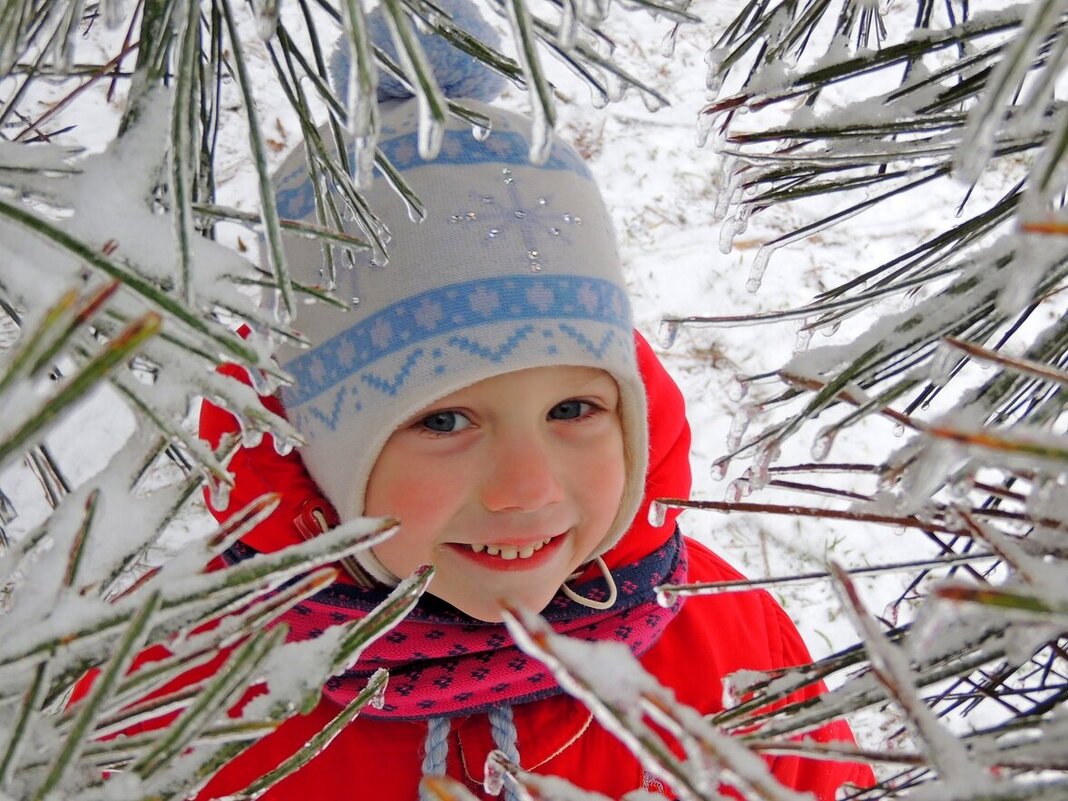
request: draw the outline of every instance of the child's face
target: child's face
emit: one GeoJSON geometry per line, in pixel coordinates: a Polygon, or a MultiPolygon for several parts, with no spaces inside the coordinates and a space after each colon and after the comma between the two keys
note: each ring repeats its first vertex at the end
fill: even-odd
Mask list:
{"type": "Polygon", "coordinates": [[[398,517],[402,524],[397,534],[373,550],[378,558],[394,575],[405,576],[421,564],[433,563],[437,571],[429,591],[477,620],[500,621],[498,598],[540,612],[565,580],[603,540],[615,518],[624,489],[625,463],[617,384],[607,372],[595,368],[557,366],[526,369],[481,380],[426,407],[392,433],[374,467],[366,490],[365,515],[398,517]]]}

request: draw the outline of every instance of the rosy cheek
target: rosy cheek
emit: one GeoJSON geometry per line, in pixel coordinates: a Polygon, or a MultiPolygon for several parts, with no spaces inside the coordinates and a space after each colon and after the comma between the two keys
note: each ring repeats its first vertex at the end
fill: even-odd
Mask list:
{"type": "Polygon", "coordinates": [[[422,521],[432,516],[434,505],[431,494],[421,482],[413,481],[398,487],[394,497],[395,514],[404,522],[411,526],[419,525],[422,521]]]}
{"type": "Polygon", "coordinates": [[[572,478],[587,489],[585,495],[590,505],[601,517],[607,517],[610,522],[617,512],[621,500],[625,482],[625,462],[621,442],[617,443],[610,440],[589,454],[590,458],[572,478]]]}
{"type": "Polygon", "coordinates": [[[398,466],[381,475],[377,475],[369,490],[367,501],[367,515],[389,514],[397,517],[410,528],[432,521],[439,516],[446,500],[455,495],[455,472],[408,462],[402,469],[398,466]]]}
{"type": "Polygon", "coordinates": [[[392,515],[402,520],[416,514],[421,505],[417,481],[405,480],[402,476],[392,475],[376,481],[370,488],[367,500],[367,515],[392,515]]]}

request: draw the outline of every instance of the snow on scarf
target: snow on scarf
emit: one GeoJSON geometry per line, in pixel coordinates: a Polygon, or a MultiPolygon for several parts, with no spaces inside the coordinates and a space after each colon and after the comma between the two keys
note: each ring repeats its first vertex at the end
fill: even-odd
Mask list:
{"type": "MultiPolygon", "coordinates": [[[[361,715],[394,720],[424,720],[428,718],[471,714],[548,697],[562,692],[549,671],[541,663],[520,651],[503,625],[469,618],[435,597],[426,595],[406,619],[366,649],[354,668],[327,681],[324,693],[341,706],[351,702],[378,668],[388,668],[391,678],[384,708],[365,707],[361,715]]],[[[591,642],[610,641],[625,643],[637,657],[654,644],[680,607],[663,608],[656,602],[656,585],[681,580],[686,574],[686,555],[682,537],[677,533],[656,550],[634,563],[612,570],[619,591],[616,603],[608,610],[589,609],[558,593],[542,613],[557,632],[591,642]]],[[[329,627],[362,618],[387,597],[390,589],[379,584],[369,588],[338,582],[295,607],[281,618],[290,626],[288,640],[306,640],[320,636],[329,627]]],[[[604,580],[598,578],[573,587],[580,595],[598,600],[606,597],[604,580]]],[[[231,564],[253,556],[256,551],[238,542],[225,556],[231,564]]]]}

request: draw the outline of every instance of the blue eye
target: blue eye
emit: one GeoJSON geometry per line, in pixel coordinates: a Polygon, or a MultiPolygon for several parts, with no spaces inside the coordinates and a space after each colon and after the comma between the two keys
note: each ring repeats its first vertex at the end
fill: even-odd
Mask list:
{"type": "Polygon", "coordinates": [[[469,428],[472,422],[462,414],[454,411],[440,411],[427,416],[420,421],[419,425],[425,429],[435,433],[453,433],[469,428]]]}
{"type": "Polygon", "coordinates": [[[558,404],[551,409],[549,413],[549,418],[555,420],[572,420],[581,418],[589,413],[593,408],[592,404],[583,401],[575,400],[568,400],[558,404]]]}

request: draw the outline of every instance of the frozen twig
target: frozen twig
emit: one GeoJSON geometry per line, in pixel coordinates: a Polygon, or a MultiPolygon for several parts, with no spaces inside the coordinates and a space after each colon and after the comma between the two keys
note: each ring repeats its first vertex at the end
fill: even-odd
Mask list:
{"type": "Polygon", "coordinates": [[[898,648],[887,641],[875,619],[868,613],[851,579],[843,569],[833,562],[829,565],[845,609],[863,638],[869,655],[872,672],[901,707],[907,716],[923,746],[928,757],[937,770],[941,780],[950,786],[968,787],[989,786],[995,779],[982,765],[978,764],[965,746],[941,724],[924,702],[917,690],[907,658],[898,648]]]}
{"type": "MultiPolygon", "coordinates": [[[[814,571],[806,573],[759,579],[743,579],[728,581],[679,584],[664,584],[657,587],[658,598],[663,605],[670,607],[678,597],[699,596],[749,590],[791,584],[822,581],[833,577],[830,571],[814,571]]],[[[846,573],[852,577],[877,575],[921,569],[927,570],[998,558],[994,553],[969,553],[939,558],[914,560],[848,569],[846,573]]]]}

